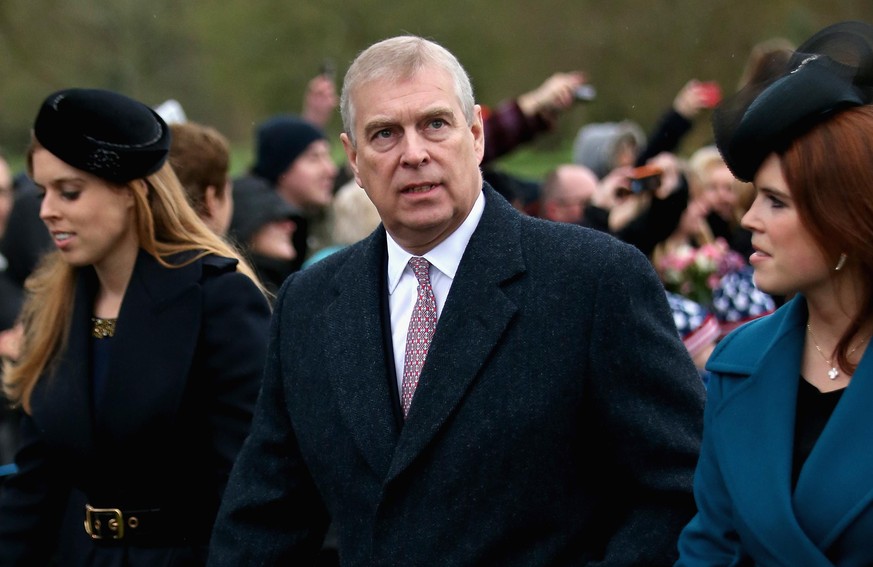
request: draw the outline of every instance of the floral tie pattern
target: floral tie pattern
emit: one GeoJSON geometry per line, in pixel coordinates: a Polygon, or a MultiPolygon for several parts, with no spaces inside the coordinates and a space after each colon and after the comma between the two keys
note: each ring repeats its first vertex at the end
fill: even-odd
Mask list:
{"type": "Polygon", "coordinates": [[[411,315],[408,329],[405,353],[403,377],[401,391],[401,401],[404,418],[406,417],[426,358],[429,346],[437,324],[437,311],[435,298],[429,275],[430,264],[424,257],[412,257],[409,261],[409,265],[413,270],[418,281],[417,299],[411,315]]]}

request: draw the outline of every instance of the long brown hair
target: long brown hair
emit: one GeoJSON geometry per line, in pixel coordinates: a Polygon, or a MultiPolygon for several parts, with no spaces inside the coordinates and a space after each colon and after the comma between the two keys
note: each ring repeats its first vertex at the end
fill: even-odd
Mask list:
{"type": "MultiPolygon", "coordinates": [[[[239,261],[237,269],[253,280],[262,292],[266,292],[253,270],[237,250],[210,230],[186,200],[185,191],[168,162],[159,170],[146,178],[134,180],[124,185],[134,196],[134,220],[140,247],[167,268],[180,267],[209,254],[235,258],[239,261]],[[172,264],[165,259],[177,252],[195,251],[183,264],[172,264]]],[[[25,330],[20,355],[16,361],[8,361],[4,364],[3,389],[10,402],[21,405],[26,412],[30,412],[30,396],[38,379],[66,347],[71,319],[77,269],[64,261],[58,252],[54,252],[47,255],[25,283],[27,297],[21,315],[25,330]]],[[[28,168],[32,174],[32,152],[39,147],[35,142],[28,153],[28,168]]]]}
{"type": "Polygon", "coordinates": [[[846,254],[848,260],[844,269],[834,273],[835,283],[839,286],[845,283],[844,273],[852,274],[860,292],[860,305],[849,326],[837,343],[836,358],[840,366],[852,373],[856,368],[848,361],[848,353],[859,332],[873,317],[873,237],[873,160],[873,106],[867,105],[845,110],[818,125],[795,140],[782,155],[783,173],[794,198],[801,221],[813,237],[828,260],[835,266],[841,254],[846,254]]]}

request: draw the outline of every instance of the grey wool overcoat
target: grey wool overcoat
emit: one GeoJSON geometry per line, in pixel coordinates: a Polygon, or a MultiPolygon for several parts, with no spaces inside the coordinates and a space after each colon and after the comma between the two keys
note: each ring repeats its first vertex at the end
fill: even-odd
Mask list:
{"type": "Polygon", "coordinates": [[[329,521],[334,523],[342,565],[468,566],[669,565],[675,560],[677,534],[693,515],[692,479],[701,437],[704,387],[675,329],[662,285],[643,253],[615,238],[585,228],[535,219],[519,213],[486,184],[484,213],[464,253],[443,309],[407,420],[398,419],[386,297],[386,235],[382,226],[367,238],[290,277],[277,296],[263,386],[250,435],[233,470],[210,546],[210,565],[303,565],[317,550],[329,521]]]}

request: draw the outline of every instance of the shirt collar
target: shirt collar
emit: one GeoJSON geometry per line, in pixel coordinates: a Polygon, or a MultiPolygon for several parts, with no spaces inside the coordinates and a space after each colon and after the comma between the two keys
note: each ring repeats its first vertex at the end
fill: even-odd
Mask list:
{"type": "MultiPolygon", "coordinates": [[[[460,226],[443,241],[431,250],[423,255],[434,267],[453,280],[467,245],[480,220],[484,210],[485,196],[481,190],[469,214],[460,226]]],[[[393,293],[409,260],[413,255],[402,248],[386,230],[387,239],[388,265],[387,281],[389,294],[393,293]]]]}

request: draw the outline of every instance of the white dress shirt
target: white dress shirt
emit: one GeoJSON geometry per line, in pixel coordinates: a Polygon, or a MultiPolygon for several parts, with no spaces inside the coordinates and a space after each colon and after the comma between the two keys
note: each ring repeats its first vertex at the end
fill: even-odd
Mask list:
{"type": "MultiPolygon", "coordinates": [[[[417,297],[418,280],[407,263],[413,255],[402,248],[391,236],[387,233],[388,268],[387,278],[394,361],[398,391],[402,388],[406,341],[409,322],[417,297]]],[[[480,192],[469,214],[462,224],[442,242],[423,256],[431,263],[429,274],[435,297],[437,309],[437,318],[441,315],[453,280],[466,247],[481,218],[485,201],[484,193],[480,192]]]]}

